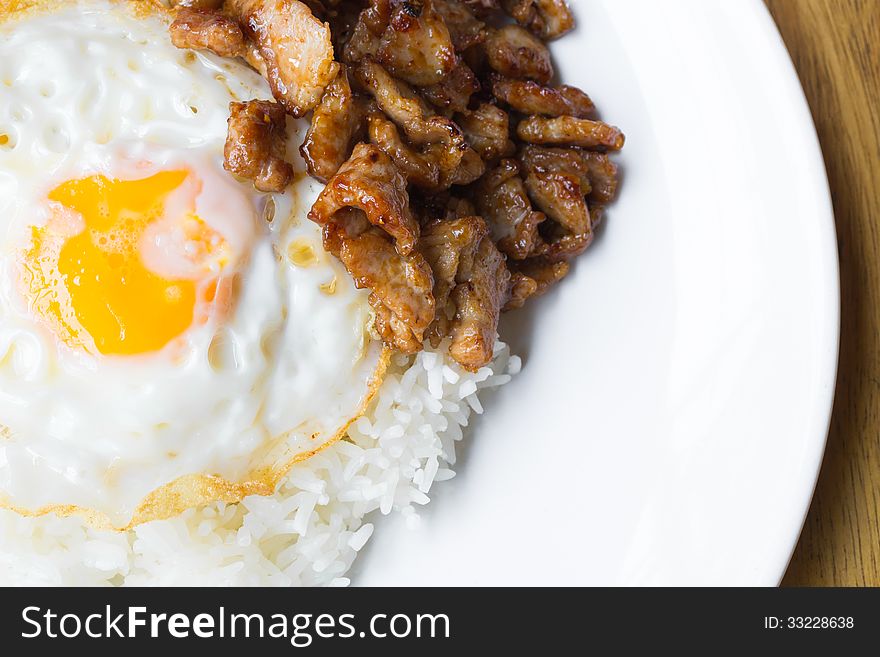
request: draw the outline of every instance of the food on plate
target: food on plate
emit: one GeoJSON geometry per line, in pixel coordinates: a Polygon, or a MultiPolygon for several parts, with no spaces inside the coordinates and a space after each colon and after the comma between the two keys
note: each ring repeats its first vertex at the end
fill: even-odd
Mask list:
{"type": "Polygon", "coordinates": [[[293,185],[293,166],[286,162],[286,116],[258,75],[243,63],[210,61],[187,55],[169,43],[166,22],[158,16],[137,16],[116,6],[91,3],[31,16],[4,27],[0,60],[13,83],[2,96],[21,118],[3,126],[7,141],[0,153],[4,285],[0,297],[0,419],[7,435],[0,447],[0,485],[4,505],[26,513],[79,510],[101,526],[126,527],[220,499],[233,503],[250,494],[271,492],[292,465],[336,439],[361,412],[379,384],[384,364],[383,347],[371,337],[371,307],[340,264],[323,251],[320,228],[306,218],[316,190],[301,172],[293,185]],[[248,139],[246,155],[235,146],[248,139]],[[321,289],[335,280],[332,295],[321,289]]]}
{"type": "MultiPolygon", "coordinates": [[[[24,536],[66,518],[76,529],[55,532],[57,550],[78,551],[83,541],[119,547],[114,532],[133,537],[112,567],[70,571],[96,581],[172,583],[186,577],[229,583],[339,583],[372,529],[367,513],[399,509],[412,520],[435,480],[451,477],[454,447],[471,412],[482,412],[478,391],[505,383],[520,367],[498,336],[501,313],[518,309],[562,280],[593,241],[605,207],[617,194],[617,167],[609,156],[624,147],[623,133],[601,120],[589,95],[556,79],[548,42],[573,29],[573,16],[563,0],[71,0],[57,3],[0,1],[0,215],[4,224],[0,313],[0,551],[6,522],[19,522],[24,536]],[[187,573],[159,568],[169,553],[194,555],[187,573]]],[[[67,570],[50,566],[47,581],[67,570]]],[[[59,557],[47,546],[45,564],[59,557]]]]}
{"type": "Polygon", "coordinates": [[[286,115],[282,105],[274,101],[250,100],[245,102],[233,102],[230,106],[231,113],[228,124],[228,134],[224,151],[224,168],[231,173],[252,181],[257,191],[283,193],[293,178],[293,167],[284,159],[287,143],[286,115]]]}

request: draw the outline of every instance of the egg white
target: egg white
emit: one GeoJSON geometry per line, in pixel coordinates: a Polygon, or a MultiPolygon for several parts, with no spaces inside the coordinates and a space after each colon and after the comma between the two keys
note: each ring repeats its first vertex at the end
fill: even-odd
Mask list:
{"type": "Polygon", "coordinates": [[[0,503],[25,513],[83,511],[97,523],[121,527],[177,513],[189,506],[217,499],[236,501],[248,493],[269,493],[290,464],[337,438],[364,407],[380,379],[386,354],[370,334],[371,317],[366,293],[356,290],[345,270],[321,249],[320,231],[305,215],[322,187],[305,175],[296,147],[306,126],[290,119],[290,158],[298,169],[297,181],[286,194],[264,195],[221,170],[230,100],[272,97],[265,81],[244,64],[176,49],[169,41],[166,16],[132,11],[128,4],[98,0],[63,3],[57,9],[0,22],[0,137],[0,222],[0,478],[0,503]],[[100,173],[116,178],[136,177],[129,163],[141,163],[138,175],[187,166],[205,182],[199,216],[227,236],[243,254],[234,268],[239,290],[231,314],[190,329],[182,336],[185,346],[141,356],[105,357],[67,347],[40,322],[16,283],[22,242],[32,225],[39,224],[47,192],[62,182],[100,173]]]}

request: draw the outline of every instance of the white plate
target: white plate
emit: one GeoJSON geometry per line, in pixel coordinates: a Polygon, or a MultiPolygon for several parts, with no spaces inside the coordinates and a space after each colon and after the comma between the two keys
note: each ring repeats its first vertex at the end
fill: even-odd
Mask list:
{"type": "Polygon", "coordinates": [[[519,378],[487,401],[487,411],[468,438],[455,481],[438,485],[418,531],[384,519],[353,578],[359,585],[711,585],[775,585],[782,576],[801,528],[823,453],[835,380],[839,311],[836,242],[823,162],[807,106],[789,57],[767,11],[759,0],[572,0],[579,28],[552,47],[562,79],[589,91],[606,119],[621,126],[629,137],[622,157],[626,181],[598,242],[577,264],[575,275],[528,311],[508,320],[503,333],[527,362],[519,378]]]}

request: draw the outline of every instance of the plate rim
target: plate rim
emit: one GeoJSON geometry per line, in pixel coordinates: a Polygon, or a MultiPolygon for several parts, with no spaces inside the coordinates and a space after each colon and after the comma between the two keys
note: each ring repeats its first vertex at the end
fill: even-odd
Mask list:
{"type": "Polygon", "coordinates": [[[799,115],[806,146],[813,152],[811,159],[811,177],[816,186],[817,197],[822,201],[821,214],[826,217],[826,237],[822,248],[827,252],[830,277],[828,292],[833,295],[826,302],[835,315],[829,319],[833,340],[830,368],[828,392],[823,402],[824,416],[811,469],[810,483],[803,501],[801,513],[791,532],[787,557],[780,565],[776,585],[781,586],[797,548],[814,499],[827,449],[836,396],[839,373],[841,330],[841,285],[839,248],[836,229],[836,218],[824,154],[811,108],[797,69],[777,24],[764,0],[752,0],[752,7],[761,28],[772,41],[778,52],[778,64],[780,72],[792,78],[798,90],[797,96],[792,98],[791,110],[799,115]]]}

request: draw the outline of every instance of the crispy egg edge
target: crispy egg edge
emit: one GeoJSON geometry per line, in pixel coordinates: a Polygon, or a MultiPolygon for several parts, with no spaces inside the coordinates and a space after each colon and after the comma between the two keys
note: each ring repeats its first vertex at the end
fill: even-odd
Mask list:
{"type": "MultiPolygon", "coordinates": [[[[56,10],[65,5],[76,5],[80,0],[0,0],[0,23],[13,17],[17,18],[28,15],[56,10]]],[[[126,5],[133,8],[136,16],[143,16],[156,13],[169,14],[169,7],[161,0],[109,0],[112,4],[126,5]]]]}
{"type": "Polygon", "coordinates": [[[0,497],[0,509],[6,509],[24,517],[34,518],[52,514],[62,517],[78,516],[89,526],[96,529],[124,532],[148,522],[176,517],[187,510],[216,502],[235,504],[252,495],[270,496],[294,466],[309,459],[345,438],[351,425],[365,415],[384,381],[393,352],[389,347],[383,345],[377,366],[369,380],[367,393],[362,399],[355,415],[342,425],[333,436],[314,450],[297,455],[279,467],[264,466],[251,471],[241,482],[233,482],[216,475],[192,474],[182,476],[156,489],[143,498],[135,510],[129,523],[123,526],[115,526],[107,515],[96,510],[74,505],[47,505],[34,511],[14,505],[4,497],[0,497]]]}

